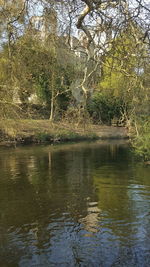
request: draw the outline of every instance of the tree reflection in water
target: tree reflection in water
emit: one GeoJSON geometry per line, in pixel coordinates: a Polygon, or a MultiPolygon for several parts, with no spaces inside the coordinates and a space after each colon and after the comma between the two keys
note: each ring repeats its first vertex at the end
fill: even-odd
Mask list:
{"type": "Polygon", "coordinates": [[[73,145],[64,145],[53,147],[38,147],[10,149],[0,149],[0,168],[1,172],[0,181],[0,223],[1,239],[0,262],[2,267],[8,264],[24,266],[30,266],[40,264],[43,266],[54,266],[71,264],[75,266],[80,264],[86,266],[112,266],[112,264],[120,264],[119,261],[123,261],[124,264],[140,264],[144,261],[145,267],[149,259],[148,252],[150,246],[150,242],[148,238],[150,231],[149,219],[150,197],[149,199],[150,191],[149,169],[136,164],[133,157],[130,153],[129,149],[125,144],[121,145],[117,144],[103,144],[95,142],[96,143],[85,143],[73,145]]]}

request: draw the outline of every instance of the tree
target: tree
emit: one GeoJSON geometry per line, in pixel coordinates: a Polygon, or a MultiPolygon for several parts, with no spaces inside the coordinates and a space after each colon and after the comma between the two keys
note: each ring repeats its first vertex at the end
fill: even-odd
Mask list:
{"type": "MultiPolygon", "coordinates": [[[[9,38],[5,40],[5,44],[2,46],[0,67],[2,70],[2,74],[0,78],[1,84],[1,94],[3,94],[1,102],[6,106],[7,101],[8,109],[7,116],[11,113],[9,110],[10,108],[24,103],[28,106],[30,100],[41,104],[44,103],[51,109],[50,114],[51,121],[54,116],[54,108],[56,100],[60,94],[63,103],[63,97],[67,100],[65,91],[69,91],[68,87],[70,83],[69,80],[73,72],[73,68],[71,60],[68,59],[74,56],[68,51],[66,46],[62,49],[61,43],[58,39],[56,25],[57,27],[57,18],[55,10],[51,9],[43,9],[43,16],[31,16],[27,23],[23,24],[24,28],[20,36],[19,32],[15,38],[12,31],[13,39],[9,38]],[[61,54],[63,49],[66,56],[66,62],[62,64],[62,59],[61,54]]],[[[9,15],[10,24],[15,27],[19,28],[20,17],[23,11],[20,7],[17,3],[10,2],[10,10],[14,8],[16,13],[11,12],[9,15]]],[[[8,10],[8,6],[3,5],[3,12],[7,14],[8,10]]],[[[30,1],[25,1],[23,6],[25,9],[25,4],[30,1]]],[[[7,25],[7,20],[3,23],[7,25]]],[[[7,33],[7,27],[4,32],[7,33]]],[[[25,16],[27,20],[27,12],[25,16]]]]}
{"type": "MultiPolygon", "coordinates": [[[[40,56],[46,63],[46,68],[40,78],[37,74],[38,70],[37,65],[34,66],[30,63],[34,69],[34,79],[23,79],[34,85],[37,83],[41,91],[41,85],[45,84],[43,88],[51,87],[51,94],[50,98],[51,102],[51,119],[53,116],[53,107],[57,105],[58,95],[63,95],[60,89],[63,83],[59,76],[57,69],[61,70],[64,75],[64,70],[63,66],[65,61],[61,65],[60,51],[65,51],[67,64],[74,69],[76,64],[76,75],[71,75],[70,80],[65,89],[63,84],[63,90],[69,90],[70,83],[73,96],[79,95],[80,98],[78,102],[81,108],[86,112],[87,102],[93,93],[100,80],[101,80],[101,87],[108,87],[107,83],[111,81],[111,87],[115,88],[115,94],[120,93],[120,87],[126,83],[122,93],[125,98],[135,99],[136,92],[138,92],[139,84],[143,84],[140,74],[138,76],[134,68],[141,70],[143,62],[149,61],[149,52],[144,52],[149,50],[149,16],[150,10],[148,1],[136,0],[132,3],[128,0],[115,0],[109,1],[101,0],[77,0],[73,1],[69,0],[58,1],[42,0],[20,0],[2,2],[2,7],[0,11],[2,23],[1,32],[5,37],[3,40],[9,49],[5,49],[8,54],[10,78],[10,91],[15,95],[18,81],[16,77],[16,59],[20,54],[20,40],[26,36],[34,37],[40,41],[42,47],[37,49],[40,56]],[[48,62],[52,62],[54,72],[52,76],[44,55],[52,58],[48,62]],[[103,73],[109,77],[108,79],[104,78],[102,83],[103,73]],[[119,77],[119,82],[117,85],[115,76],[119,77]],[[126,37],[129,33],[132,41],[126,37]],[[45,82],[48,78],[49,75],[49,82],[45,82]],[[65,48],[62,48],[64,44],[65,48]]],[[[29,45],[29,53],[33,51],[29,45]]],[[[22,88],[22,97],[24,94],[25,90],[22,88]]],[[[23,73],[27,71],[22,67],[23,73]]],[[[28,48],[25,53],[28,54],[28,48]]],[[[39,66],[40,71],[43,69],[39,66]]],[[[21,63],[21,56],[19,62],[21,63]]]]}

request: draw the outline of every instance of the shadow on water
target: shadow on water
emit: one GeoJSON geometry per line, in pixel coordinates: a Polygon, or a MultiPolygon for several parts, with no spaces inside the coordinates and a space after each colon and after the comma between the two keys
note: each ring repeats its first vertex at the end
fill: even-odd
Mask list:
{"type": "Polygon", "coordinates": [[[0,266],[122,266],[149,266],[150,258],[150,239],[149,241],[150,227],[149,221],[150,217],[150,189],[149,168],[145,168],[135,162],[127,143],[109,142],[96,142],[90,143],[82,142],[84,143],[66,145],[41,147],[22,147],[15,149],[0,149],[0,156],[0,266]]]}

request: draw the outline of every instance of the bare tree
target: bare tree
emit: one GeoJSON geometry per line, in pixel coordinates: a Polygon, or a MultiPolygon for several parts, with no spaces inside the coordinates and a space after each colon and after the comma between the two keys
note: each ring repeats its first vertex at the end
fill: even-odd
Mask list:
{"type": "MultiPolygon", "coordinates": [[[[85,105],[90,88],[92,79],[96,72],[102,73],[102,67],[106,64],[105,59],[108,54],[115,45],[116,39],[121,36],[126,29],[130,29],[129,34],[133,37],[136,48],[140,50],[145,46],[149,47],[150,43],[150,9],[149,1],[145,0],[136,0],[132,1],[128,0],[88,0],[50,1],[46,0],[42,2],[47,5],[53,2],[53,6],[57,9],[61,33],[67,33],[68,39],[68,43],[70,44],[70,48],[74,48],[71,44],[73,35],[78,38],[80,50],[85,54],[84,61],[84,70],[82,73],[82,79],[80,76],[80,82],[75,85],[82,90],[83,97],[84,101],[83,105],[85,105]]],[[[126,58],[122,58],[120,63],[122,67],[121,71],[126,75],[130,77],[131,74],[126,72],[123,62],[132,55],[128,54],[126,58]]],[[[109,67],[113,69],[113,66],[109,67]]]]}

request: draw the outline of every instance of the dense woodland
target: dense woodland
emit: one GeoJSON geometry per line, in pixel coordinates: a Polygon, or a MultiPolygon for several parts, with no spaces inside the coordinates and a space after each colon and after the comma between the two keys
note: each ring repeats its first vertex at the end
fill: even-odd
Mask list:
{"type": "Polygon", "coordinates": [[[48,119],[52,122],[61,121],[86,125],[86,123],[125,126],[132,132],[137,153],[146,159],[150,158],[150,123],[149,119],[150,107],[149,103],[150,83],[150,5],[148,0],[107,0],[14,0],[0,0],[0,112],[1,120],[8,119],[48,119]]]}

